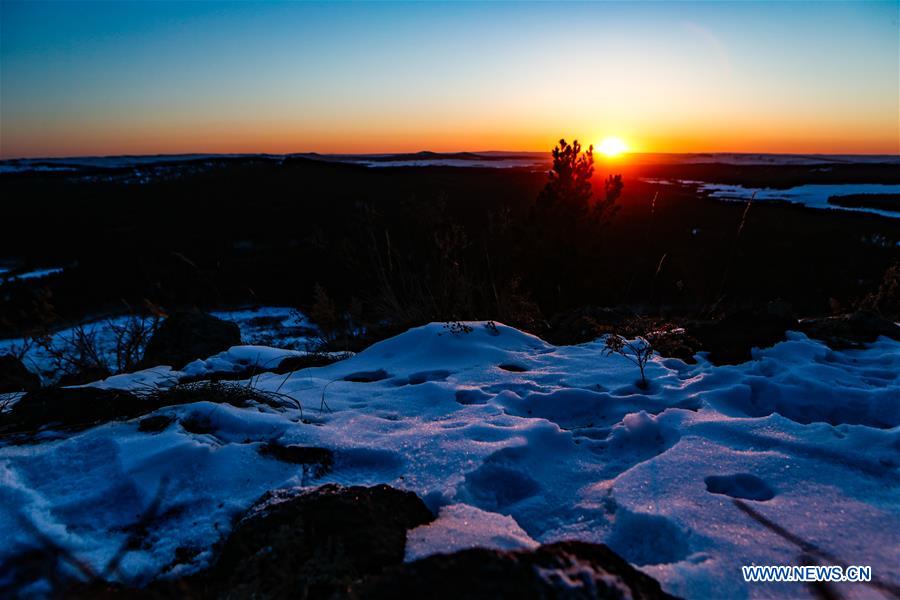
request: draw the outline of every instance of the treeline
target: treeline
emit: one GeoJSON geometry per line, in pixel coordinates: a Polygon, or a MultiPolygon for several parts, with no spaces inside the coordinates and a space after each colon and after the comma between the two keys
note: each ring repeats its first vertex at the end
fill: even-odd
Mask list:
{"type": "Polygon", "coordinates": [[[52,323],[71,323],[88,315],[144,310],[144,306],[217,308],[251,304],[282,304],[313,312],[341,338],[360,332],[392,331],[433,320],[495,319],[538,332],[561,314],[588,306],[625,306],[642,313],[677,314],[708,312],[780,298],[806,313],[826,313],[872,293],[897,255],[898,225],[876,217],[815,212],[799,207],[747,206],[703,200],[687,189],[672,187],[661,192],[636,177],[594,172],[591,151],[562,141],[554,151],[554,169],[550,174],[525,170],[436,168],[377,169],[299,158],[282,161],[251,159],[218,160],[209,168],[188,168],[183,175],[138,182],[108,173],[3,175],[5,217],[0,224],[0,258],[11,257],[32,265],[65,265],[65,273],[37,282],[6,283],[1,287],[0,335],[16,334],[52,323]]]}

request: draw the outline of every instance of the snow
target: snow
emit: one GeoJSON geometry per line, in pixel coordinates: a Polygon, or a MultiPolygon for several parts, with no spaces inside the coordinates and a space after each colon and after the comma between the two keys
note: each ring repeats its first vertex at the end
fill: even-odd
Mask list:
{"type": "Polygon", "coordinates": [[[479,547],[506,550],[530,549],[539,545],[535,540],[531,539],[512,517],[484,511],[466,504],[455,504],[440,508],[437,519],[432,523],[418,527],[408,532],[406,550],[406,561],[412,561],[437,553],[450,553],[460,550],[479,547]]]}
{"type": "MultiPolygon", "coordinates": [[[[603,340],[561,348],[506,326],[470,322],[471,332],[454,332],[438,323],[412,329],[340,362],[287,375],[261,374],[252,385],[292,395],[304,409],[255,406],[244,408],[206,402],[162,408],[158,414],[207,420],[209,433],[190,433],[178,422],[158,434],[139,432],[135,421],[110,423],[41,444],[0,446],[0,527],[6,534],[0,561],[34,541],[28,522],[90,564],[101,568],[127,537],[126,529],[159,493],[164,500],[145,540],[122,561],[120,578],[139,583],[163,572],[179,547],[200,549],[194,562],[165,572],[168,577],[201,567],[235,518],[267,490],[332,482],[365,485],[384,483],[417,492],[438,517],[434,523],[410,531],[407,559],[474,546],[514,548],[572,538],[604,543],[659,581],[668,592],[685,597],[810,597],[810,588],[797,584],[745,584],[740,577],[741,564],[799,564],[798,538],[845,564],[870,565],[881,581],[900,582],[900,458],[900,343],[882,338],[862,349],[836,351],[797,332],[771,348],[753,351],[754,360],[741,365],[716,367],[700,356],[697,365],[656,357],[646,366],[650,389],[637,388],[638,370],[621,356],[605,356],[603,340]],[[260,445],[273,441],[329,448],[336,453],[332,472],[315,481],[307,471],[259,454],[260,445]],[[736,501],[790,533],[764,526],[736,501]]],[[[197,364],[277,358],[278,350],[241,346],[197,364]]],[[[166,367],[116,378],[116,386],[139,388],[173,373],[166,367]]],[[[877,597],[877,589],[839,584],[842,597],[877,597]]]]}
{"type": "Polygon", "coordinates": [[[7,269],[0,269],[0,278],[2,278],[0,284],[20,280],[37,279],[55,274],[62,273],[64,269],[61,267],[38,269],[12,275],[5,275],[10,271],[7,269]]]}

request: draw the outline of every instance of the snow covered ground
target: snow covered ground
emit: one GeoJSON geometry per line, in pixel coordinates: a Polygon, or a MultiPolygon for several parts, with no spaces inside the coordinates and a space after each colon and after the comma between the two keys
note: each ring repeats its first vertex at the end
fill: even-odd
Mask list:
{"type": "MultiPolygon", "coordinates": [[[[265,345],[294,350],[308,350],[315,342],[315,326],[303,315],[290,307],[264,307],[212,312],[215,317],[237,323],[240,327],[242,340],[248,345],[265,345]]],[[[0,339],[0,354],[11,353],[18,356],[27,348],[22,359],[27,368],[40,375],[43,381],[49,383],[58,379],[61,374],[51,355],[46,349],[21,338],[0,339]]],[[[122,316],[109,319],[102,319],[84,323],[84,329],[94,338],[101,357],[109,364],[115,364],[115,326],[123,327],[130,317],[122,316]]],[[[72,327],[53,332],[51,346],[56,349],[65,349],[69,346],[76,328],[72,327]]],[[[151,319],[147,317],[146,322],[150,323],[151,319]]]]}
{"type": "MultiPolygon", "coordinates": [[[[834,351],[797,333],[742,365],[715,367],[702,359],[695,365],[656,357],[647,367],[650,389],[637,388],[638,370],[621,356],[604,356],[602,341],[560,348],[509,327],[473,323],[471,332],[454,333],[438,323],[424,326],[379,343],[345,361],[288,375],[264,374],[254,381],[257,388],[290,394],[304,409],[246,408],[203,402],[159,409],[179,420],[161,433],[140,433],[136,421],[109,423],[49,443],[0,447],[0,562],[33,540],[28,522],[94,566],[103,566],[127,537],[128,527],[161,490],[163,503],[144,544],[124,557],[120,577],[138,582],[162,573],[176,575],[207,562],[212,544],[228,533],[231,520],[267,490],[288,486],[385,483],[417,492],[440,518],[408,534],[407,559],[474,545],[513,548],[572,538],[605,543],[659,581],[668,592],[685,597],[809,597],[810,589],[800,584],[746,584],[741,577],[741,565],[800,564],[804,553],[823,564],[871,565],[876,579],[897,585],[900,576],[900,343],[883,338],[861,350],[834,351]],[[260,445],[272,441],[328,448],[336,453],[332,472],[315,481],[307,470],[259,454],[260,445]],[[190,433],[180,423],[192,416],[208,420],[210,433],[190,433]],[[168,569],[180,548],[200,550],[193,563],[168,569]]],[[[172,373],[165,368],[109,379],[104,385],[137,388],[172,373]]],[[[843,598],[889,597],[882,587],[835,584],[843,598]]],[[[225,363],[276,350],[237,348],[211,359],[225,363]]]]}

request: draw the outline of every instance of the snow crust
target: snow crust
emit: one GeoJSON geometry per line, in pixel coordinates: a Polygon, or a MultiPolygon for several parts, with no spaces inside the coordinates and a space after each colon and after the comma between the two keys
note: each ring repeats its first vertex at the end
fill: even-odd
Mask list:
{"type": "Polygon", "coordinates": [[[412,561],[437,553],[450,553],[460,550],[479,547],[506,550],[530,549],[539,546],[538,542],[529,537],[513,518],[495,513],[487,512],[466,504],[454,504],[440,508],[438,518],[432,523],[415,528],[407,534],[406,561],[412,561]]]}
{"type": "MultiPolygon", "coordinates": [[[[470,333],[454,333],[440,324],[425,325],[379,343],[345,361],[288,375],[262,374],[253,380],[258,388],[290,394],[304,409],[247,408],[203,402],[158,410],[178,420],[162,433],[139,433],[136,421],[109,423],[56,441],[0,448],[0,562],[35,541],[30,524],[98,569],[115,554],[133,523],[159,493],[164,500],[144,542],[121,561],[120,578],[137,582],[162,574],[172,576],[202,566],[235,517],[267,490],[296,485],[385,483],[420,494],[439,519],[409,533],[408,559],[475,545],[509,548],[574,538],[604,543],[662,583],[668,592],[685,597],[808,597],[812,591],[801,584],[744,584],[740,565],[797,564],[810,547],[850,565],[871,565],[877,578],[897,584],[900,572],[900,343],[883,338],[861,350],[835,351],[796,332],[772,348],[754,351],[754,360],[735,366],[714,367],[700,356],[697,365],[656,357],[647,366],[650,390],[637,388],[637,368],[619,356],[604,357],[602,340],[559,348],[507,326],[470,323],[470,333]],[[272,441],[329,448],[335,452],[333,471],[316,481],[302,468],[259,454],[260,445],[272,441]],[[178,421],[206,418],[210,433],[190,433],[178,421]],[[199,551],[189,564],[174,561],[178,547],[199,551]],[[735,503],[742,503],[782,530],[766,526],[735,503]]],[[[141,387],[172,372],[166,367],[108,379],[102,386],[141,387]]],[[[239,347],[200,363],[229,362],[278,350],[239,347]]],[[[842,597],[879,597],[876,588],[839,584],[842,597]]]]}

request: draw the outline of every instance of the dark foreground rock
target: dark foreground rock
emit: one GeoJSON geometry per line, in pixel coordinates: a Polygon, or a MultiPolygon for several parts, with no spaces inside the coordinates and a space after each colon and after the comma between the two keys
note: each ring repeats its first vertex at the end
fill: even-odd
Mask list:
{"type": "Polygon", "coordinates": [[[819,319],[803,320],[799,325],[799,329],[809,337],[821,340],[836,350],[859,347],[863,344],[873,342],[880,336],[889,337],[900,341],[900,326],[889,320],[869,311],[860,311],[850,314],[819,319]]]}
{"type": "Polygon", "coordinates": [[[176,312],[167,318],[154,333],[148,344],[141,362],[141,367],[146,368],[159,365],[168,365],[179,370],[193,360],[206,358],[235,346],[241,344],[240,330],[237,324],[219,319],[211,315],[197,312],[176,312]]]}
{"type": "Polygon", "coordinates": [[[198,581],[205,594],[220,597],[292,598],[325,598],[342,593],[356,580],[403,562],[407,530],[432,521],[434,517],[416,495],[383,485],[371,487],[346,487],[330,484],[305,492],[281,491],[268,493],[239,521],[223,546],[217,562],[198,581]]]}
{"type": "Polygon", "coordinates": [[[576,541],[570,541],[540,546],[534,550],[511,552],[482,549],[470,549],[447,555],[435,555],[410,563],[397,566],[352,587],[348,596],[357,599],[429,598],[438,599],[547,599],[551,598],[580,599],[664,599],[673,597],[663,592],[657,581],[635,569],[606,546],[576,541]]]}
{"type": "Polygon", "coordinates": [[[0,355],[0,393],[3,393],[34,390],[41,386],[41,382],[39,377],[27,369],[21,360],[10,354],[0,355]]]}

